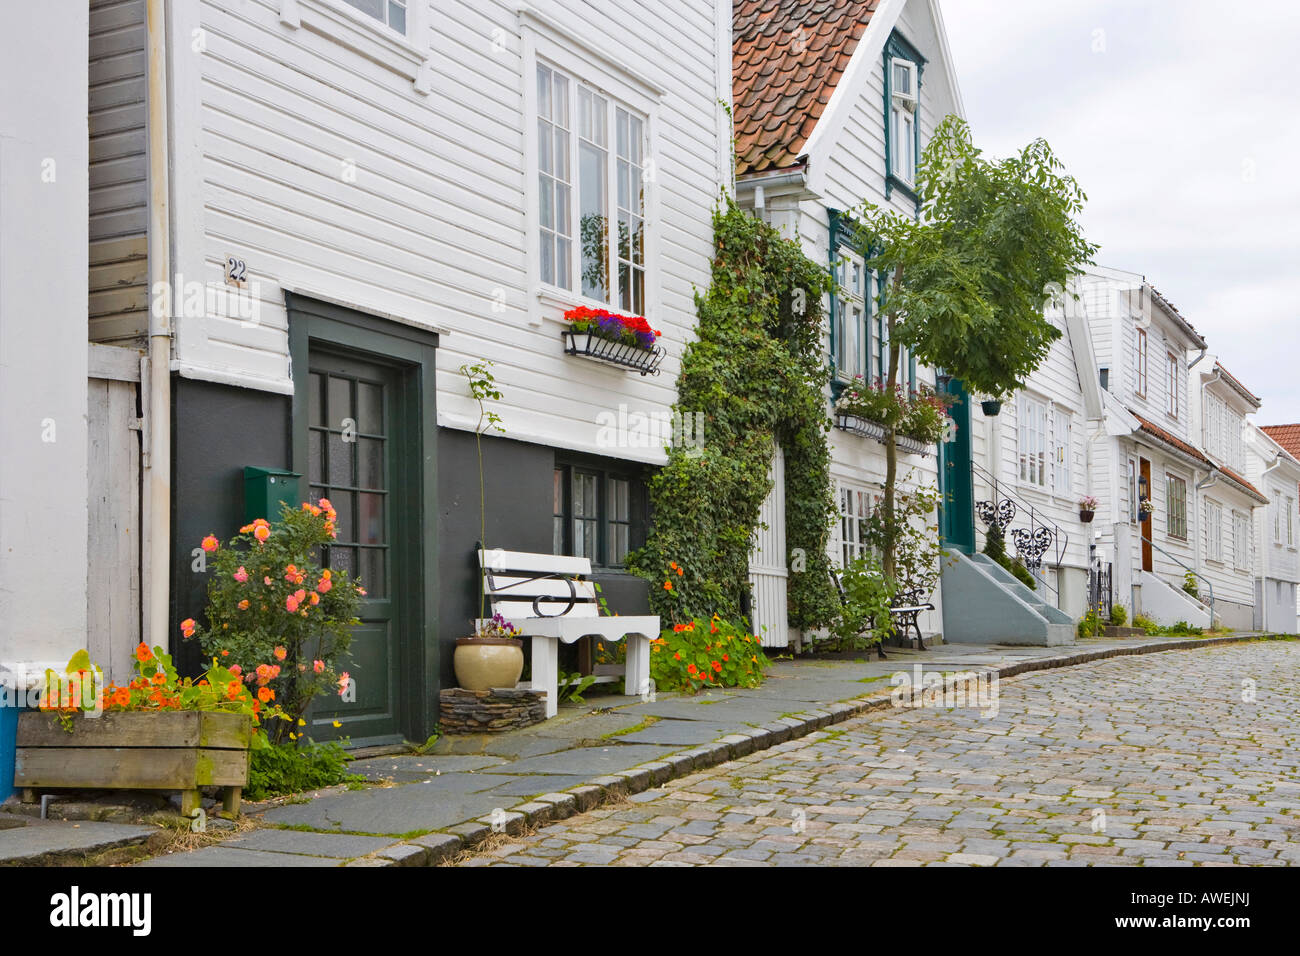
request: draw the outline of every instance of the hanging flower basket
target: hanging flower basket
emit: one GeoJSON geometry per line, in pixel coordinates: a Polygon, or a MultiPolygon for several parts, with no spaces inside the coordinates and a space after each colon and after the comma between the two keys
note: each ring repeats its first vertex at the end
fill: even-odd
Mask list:
{"type": "Polygon", "coordinates": [[[562,332],[566,354],[581,355],[609,364],[636,371],[643,375],[659,373],[659,366],[665,355],[664,349],[655,343],[662,333],[651,328],[644,317],[622,315],[602,309],[576,307],[565,312],[564,317],[571,325],[562,332]]]}

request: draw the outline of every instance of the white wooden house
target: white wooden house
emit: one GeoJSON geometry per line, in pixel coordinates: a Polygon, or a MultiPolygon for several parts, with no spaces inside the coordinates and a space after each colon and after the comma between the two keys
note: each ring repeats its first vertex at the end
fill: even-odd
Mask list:
{"type": "Polygon", "coordinates": [[[1249,630],[1257,626],[1258,591],[1255,512],[1270,504],[1266,493],[1250,480],[1249,426],[1246,416],[1258,411],[1262,401],[1233,376],[1211,353],[1192,370],[1190,381],[1192,430],[1200,447],[1217,467],[1210,482],[1203,487],[1200,508],[1202,530],[1199,542],[1200,573],[1214,586],[1215,612],[1227,627],[1249,630]]]}
{"type": "Polygon", "coordinates": [[[1274,633],[1296,633],[1300,628],[1297,621],[1297,585],[1300,581],[1300,515],[1297,511],[1300,488],[1300,428],[1294,425],[1259,426],[1249,422],[1244,440],[1248,477],[1270,500],[1268,506],[1254,511],[1254,569],[1257,579],[1255,628],[1274,633]]]}
{"type": "Polygon", "coordinates": [[[1190,571],[1198,592],[1205,590],[1201,577],[1202,490],[1216,481],[1217,468],[1195,443],[1189,399],[1188,369],[1204,361],[1206,342],[1172,304],[1139,274],[1095,267],[1080,282],[1105,396],[1105,428],[1095,437],[1093,453],[1094,494],[1101,500],[1095,525],[1100,556],[1113,565],[1115,601],[1162,623],[1210,624],[1210,608],[1183,589],[1190,571]]]}
{"type": "MultiPolygon", "coordinates": [[[[1089,571],[1095,545],[1093,524],[1082,517],[1080,503],[1084,496],[1095,495],[1091,437],[1103,426],[1102,393],[1090,331],[1077,282],[1066,294],[1045,303],[1045,315],[1061,333],[1038,368],[1028,376],[1023,389],[1009,396],[995,416],[975,410],[974,430],[985,433],[976,462],[975,497],[998,507],[1009,501],[1015,514],[1004,534],[1007,552],[1033,566],[1046,601],[1075,619],[1082,615],[1088,607],[1089,571]],[[1017,548],[1017,537],[1029,544],[1027,552],[1017,548]],[[1044,533],[1037,543],[1022,536],[1044,533]]],[[[977,522],[978,545],[985,546],[989,524],[977,522]]]]}
{"type": "MultiPolygon", "coordinates": [[[[828,5],[799,0],[736,0],[734,31],[734,105],[738,201],[788,236],[799,238],[808,256],[834,270],[842,293],[826,302],[827,413],[842,386],[860,375],[869,381],[883,377],[882,321],[876,302],[882,278],[864,268],[864,250],[852,248],[846,215],[865,200],[913,215],[917,207],[913,191],[918,153],[937,124],[947,115],[963,113],[938,4],[929,0],[906,0],[828,5]]],[[[879,500],[885,477],[885,447],[876,440],[835,429],[830,436],[831,470],[841,515],[830,541],[831,560],[841,565],[863,551],[859,527],[879,500]]],[[[762,514],[766,525],[752,562],[756,624],[765,628],[765,642],[780,647],[802,636],[787,626],[785,590],[788,571],[781,522],[782,464],[779,454],[773,470],[777,481],[762,514]]],[[[936,485],[939,449],[931,447],[923,454],[900,452],[899,473],[901,486],[936,485]]],[[[913,388],[935,384],[934,371],[904,359],[902,380],[913,388]]],[[[942,629],[939,610],[923,616],[920,627],[929,634],[942,629]]]]}
{"type": "Polygon", "coordinates": [[[91,0],[90,72],[103,80],[91,96],[90,330],[95,341],[141,347],[150,334],[150,308],[172,320],[163,340],[172,374],[164,406],[174,443],[169,627],[203,609],[205,578],[191,569],[191,551],[209,531],[225,538],[245,520],[244,468],[252,466],[298,473],[301,497],[327,495],[340,507],[342,543],[329,558],[361,577],[371,592],[353,655],[358,702],[320,716],[319,736],[337,716],[354,743],[426,738],[436,720],[438,687],[450,683],[450,641],[465,634],[475,610],[478,477],[472,430],[479,417],[460,366],[490,359],[503,397],[496,408],[506,432],[486,439],[489,547],[578,554],[592,559],[611,605],[631,612],[646,602],[645,585],[622,570],[623,555],[645,535],[647,471],[663,461],[675,375],[694,322],[693,289],[709,282],[712,203],[730,180],[730,4],[714,0],[670,0],[666,3],[490,0],[171,0],[146,22],[146,0],[91,0]],[[563,351],[564,310],[581,304],[644,316],[662,335],[662,374],[645,376],[563,351]],[[149,104],[143,94],[152,41],[165,53],[166,83],[149,104]],[[161,153],[166,206],[148,199],[148,160],[161,153]],[[341,440],[348,419],[364,440],[341,440]]]}

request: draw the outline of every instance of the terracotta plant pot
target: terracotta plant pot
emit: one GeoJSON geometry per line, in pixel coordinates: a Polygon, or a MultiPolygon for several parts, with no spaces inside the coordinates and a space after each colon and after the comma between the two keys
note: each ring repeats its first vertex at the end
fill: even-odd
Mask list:
{"type": "Polygon", "coordinates": [[[1002,404],[1001,400],[985,400],[980,403],[983,414],[991,418],[999,414],[1002,404]]]}
{"type": "Polygon", "coordinates": [[[1082,523],[1090,523],[1093,521],[1095,514],[1095,510],[1080,509],[1079,516],[1082,523]]]}
{"type": "Polygon", "coordinates": [[[457,638],[453,661],[455,673],[460,687],[473,691],[486,691],[495,688],[515,688],[523,671],[524,659],[521,640],[500,638],[457,638]]]}

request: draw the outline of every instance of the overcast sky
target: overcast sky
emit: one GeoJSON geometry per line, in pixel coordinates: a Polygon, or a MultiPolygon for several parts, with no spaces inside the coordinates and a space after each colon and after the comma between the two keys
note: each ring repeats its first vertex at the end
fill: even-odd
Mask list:
{"type": "Polygon", "coordinates": [[[940,0],[966,112],[979,147],[1004,156],[1036,137],[1045,137],[1090,197],[1082,222],[1091,240],[1101,245],[1097,263],[1144,274],[1206,338],[1212,352],[1265,403],[1254,419],[1261,424],[1300,422],[1300,103],[1300,3],[1265,0],[940,0]]]}

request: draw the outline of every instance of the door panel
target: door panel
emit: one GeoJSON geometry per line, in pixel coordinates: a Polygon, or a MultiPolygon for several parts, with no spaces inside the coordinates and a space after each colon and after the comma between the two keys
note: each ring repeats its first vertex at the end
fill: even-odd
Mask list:
{"type": "Polygon", "coordinates": [[[326,352],[310,352],[307,495],[312,502],[328,497],[338,513],[336,543],[322,550],[323,565],[346,573],[367,591],[358,614],[362,624],[354,628],[349,661],[341,666],[353,678],[348,700],[335,695],[321,698],[313,709],[310,735],[316,740],[348,736],[354,743],[401,739],[404,716],[399,677],[402,670],[403,609],[392,588],[394,542],[392,499],[402,492],[391,483],[400,472],[394,462],[402,437],[394,404],[399,400],[398,370],[326,352]]]}

